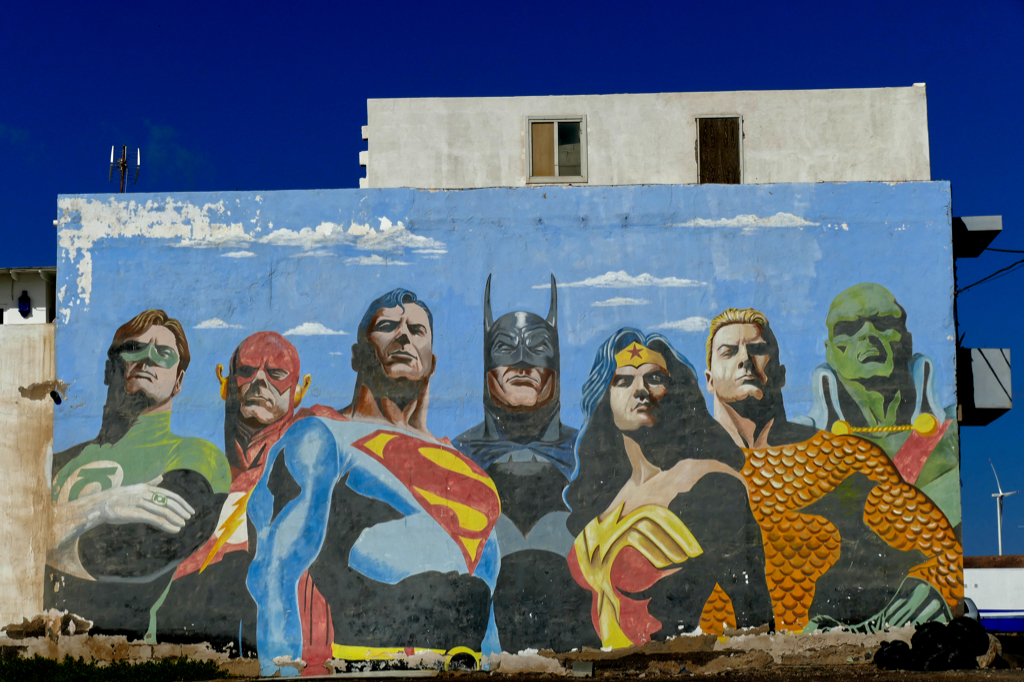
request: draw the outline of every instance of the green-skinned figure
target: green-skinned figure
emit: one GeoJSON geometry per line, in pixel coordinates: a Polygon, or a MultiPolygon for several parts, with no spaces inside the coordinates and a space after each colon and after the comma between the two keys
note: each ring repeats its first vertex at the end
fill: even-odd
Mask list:
{"type": "Polygon", "coordinates": [[[840,433],[852,432],[877,444],[891,457],[905,480],[915,485],[937,504],[955,527],[961,520],[959,486],[959,449],[954,405],[943,408],[938,403],[934,362],[927,356],[913,351],[912,336],[908,329],[906,312],[887,289],[875,283],[861,283],[844,290],[832,302],[827,317],[826,363],[814,370],[812,384],[814,404],[809,420],[818,428],[840,433]]]}

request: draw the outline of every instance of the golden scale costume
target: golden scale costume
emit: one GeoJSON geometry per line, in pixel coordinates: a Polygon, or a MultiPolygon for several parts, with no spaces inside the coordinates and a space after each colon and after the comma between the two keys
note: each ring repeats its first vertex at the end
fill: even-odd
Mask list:
{"type": "MultiPolygon", "coordinates": [[[[837,421],[832,433],[820,431],[812,438],[801,443],[757,449],[743,449],[747,461],[741,473],[746,482],[752,512],[762,532],[766,561],[766,577],[778,631],[798,632],[808,624],[817,581],[840,559],[841,539],[838,529],[825,517],[799,512],[836,489],[848,477],[859,472],[876,484],[867,497],[863,518],[868,527],[892,547],[900,551],[919,550],[928,558],[907,574],[932,586],[952,609],[963,596],[962,548],[946,516],[921,491],[904,481],[884,450],[852,434],[859,430],[837,421]]],[[[638,644],[625,631],[638,632],[635,622],[624,630],[622,602],[611,577],[615,561],[626,547],[637,551],[654,570],[653,583],[670,568],[702,553],[699,543],[676,515],[658,505],[644,505],[624,515],[622,504],[602,521],[593,519],[576,540],[570,564],[578,562],[578,572],[598,597],[595,621],[603,646],[622,647],[638,644]]],[[[702,632],[720,634],[737,623],[731,598],[717,583],[702,611],[700,625],[702,632]]],[[[616,355],[617,367],[654,363],[667,370],[663,356],[636,343],[616,355]]],[[[926,436],[938,425],[926,415],[911,427],[889,427],[904,430],[914,428],[926,436]]]]}
{"type": "MultiPolygon", "coordinates": [[[[857,472],[876,483],[866,501],[863,518],[866,525],[892,547],[900,551],[919,550],[928,558],[910,570],[908,577],[917,578],[934,587],[951,609],[963,598],[962,547],[945,515],[922,492],[902,479],[893,463],[882,449],[852,434],[848,424],[838,421],[831,434],[820,430],[814,437],[801,443],[760,449],[744,449],[747,462],[742,472],[748,486],[751,508],[762,530],[766,559],[766,575],[778,630],[798,632],[808,624],[817,580],[839,560],[841,535],[832,523],[824,517],[798,512],[833,491],[847,478],[857,472]]],[[[717,632],[736,625],[727,595],[715,593],[705,607],[701,626],[704,631],[717,632]]],[[[920,419],[913,427],[925,434],[937,424],[920,419]]]]}

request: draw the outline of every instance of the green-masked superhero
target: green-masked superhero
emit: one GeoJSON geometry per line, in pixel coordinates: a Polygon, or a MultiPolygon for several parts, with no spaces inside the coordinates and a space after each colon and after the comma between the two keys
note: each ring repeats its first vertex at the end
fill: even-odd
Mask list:
{"type": "Polygon", "coordinates": [[[961,519],[959,488],[959,448],[954,404],[943,409],[938,402],[934,362],[925,355],[913,352],[912,336],[908,329],[906,312],[887,289],[875,283],[861,283],[844,290],[832,302],[827,317],[826,363],[814,370],[812,384],[814,405],[809,419],[816,427],[838,433],[852,433],[878,444],[891,457],[905,480],[915,485],[937,504],[955,527],[961,519]]]}
{"type": "Polygon", "coordinates": [[[119,328],[107,353],[105,380],[108,390],[100,432],[96,438],[54,455],[52,490],[54,519],[47,561],[49,567],[46,606],[80,614],[96,622],[94,630],[155,639],[156,617],[165,597],[176,566],[212,535],[231,481],[227,460],[217,447],[202,439],[181,437],[170,431],[172,401],[180,392],[190,357],[182,325],[159,310],[148,310],[119,328]]]}

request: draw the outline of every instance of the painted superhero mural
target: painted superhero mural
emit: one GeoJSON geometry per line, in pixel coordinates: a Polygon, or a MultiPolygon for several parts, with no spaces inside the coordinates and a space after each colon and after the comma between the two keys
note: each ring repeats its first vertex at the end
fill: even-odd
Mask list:
{"type": "Polygon", "coordinates": [[[751,626],[793,632],[840,626],[863,632],[953,617],[963,597],[956,420],[955,395],[947,183],[833,185],[552,188],[435,192],[411,190],[242,193],[60,198],[58,375],[72,386],[56,411],[46,603],[95,621],[95,630],[155,642],[209,642],[242,656],[258,657],[265,675],[323,675],[328,659],[351,670],[405,665],[420,656],[480,668],[501,651],[631,646],[697,632],[727,635],[751,626]],[[902,243],[921,254],[912,263],[898,257],[902,243]]]}
{"type": "Polygon", "coordinates": [[[117,328],[106,354],[104,383],[108,389],[98,436],[54,455],[52,494],[54,518],[48,563],[54,570],[46,597],[47,606],[74,610],[86,602],[96,614],[97,631],[143,633],[146,641],[155,641],[158,616],[171,585],[174,569],[211,535],[231,481],[224,455],[209,441],[178,436],[170,430],[173,400],[180,394],[190,362],[189,345],[181,323],[161,310],[146,310],[117,328]]]}
{"type": "Polygon", "coordinates": [[[819,428],[855,434],[876,444],[891,458],[905,480],[917,486],[933,500],[953,524],[960,521],[959,468],[959,441],[955,423],[956,405],[951,403],[943,407],[939,401],[935,363],[929,356],[914,351],[906,312],[887,289],[875,283],[859,283],[839,293],[830,306],[827,319],[826,362],[815,369],[812,380],[815,402],[809,419],[819,428]]]}
{"type": "Polygon", "coordinates": [[[568,524],[576,539],[568,562],[578,583],[593,593],[592,620],[604,647],[623,647],[701,627],[722,632],[724,627],[757,627],[772,621],[759,528],[747,505],[742,452],[711,418],[700,392],[695,371],[663,336],[628,328],[617,331],[600,347],[583,391],[584,425],[577,445],[580,467],[566,494],[573,511],[568,524]]]}
{"type": "Polygon", "coordinates": [[[484,288],[484,375],[483,398],[484,421],[456,438],[453,444],[489,474],[500,496],[501,513],[495,529],[504,569],[499,575],[494,599],[495,619],[504,646],[511,651],[542,647],[568,650],[579,645],[582,635],[579,625],[589,605],[579,591],[571,589],[572,578],[565,559],[574,540],[565,523],[570,511],[561,497],[575,470],[573,447],[577,431],[560,420],[559,350],[557,318],[557,285],[552,274],[549,310],[545,317],[525,311],[509,312],[494,320],[490,303],[491,277],[484,288]]]}

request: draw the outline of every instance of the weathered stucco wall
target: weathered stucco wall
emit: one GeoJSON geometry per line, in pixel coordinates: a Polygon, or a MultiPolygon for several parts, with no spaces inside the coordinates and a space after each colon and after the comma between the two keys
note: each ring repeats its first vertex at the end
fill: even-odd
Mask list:
{"type": "Polygon", "coordinates": [[[3,511],[3,521],[0,525],[0,596],[0,623],[17,621],[40,612],[43,604],[43,576],[50,523],[49,479],[54,405],[48,393],[55,388],[54,347],[54,327],[51,323],[34,325],[0,326],[0,430],[5,435],[0,441],[0,468],[3,472],[3,484],[0,488],[0,507],[3,511]]]}
{"type": "Polygon", "coordinates": [[[209,642],[218,650],[257,657],[265,674],[307,672],[408,656],[479,662],[528,649],[627,648],[683,634],[753,628],[809,633],[842,623],[868,631],[950,618],[963,596],[955,394],[949,185],[929,182],[716,186],[533,188],[456,191],[379,190],[60,197],[58,372],[71,386],[56,414],[51,496],[53,517],[43,604],[93,620],[92,633],[128,635],[149,645],[209,642]]]}
{"type": "Polygon", "coordinates": [[[525,186],[527,177],[526,116],[587,115],[589,185],[690,184],[699,182],[695,149],[697,117],[720,114],[743,116],[742,165],[744,183],[763,183],[930,180],[926,88],[922,86],[868,89],[636,94],[534,97],[375,99],[367,100],[368,142],[366,187],[465,188],[525,186]]]}

